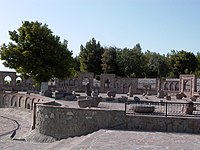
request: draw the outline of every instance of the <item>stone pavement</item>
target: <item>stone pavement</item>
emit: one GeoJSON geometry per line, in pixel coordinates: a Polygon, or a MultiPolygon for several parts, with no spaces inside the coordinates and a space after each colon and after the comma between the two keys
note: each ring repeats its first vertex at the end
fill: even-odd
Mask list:
{"type": "Polygon", "coordinates": [[[74,148],[71,149],[73,150],[88,149],[93,149],[93,150],[97,149],[102,150],[106,149],[107,150],[123,150],[121,149],[130,150],[132,149],[137,150],[146,150],[144,149],[151,150],[149,149],[156,150],[158,149],[163,150],[169,150],[167,149],[176,150],[185,149],[189,150],[200,149],[200,137],[199,135],[179,134],[168,133],[154,132],[149,132],[127,131],[105,130],[100,130],[100,131],[96,133],[92,136],[88,138],[74,148]]]}
{"type": "MultiPolygon", "coordinates": [[[[31,131],[29,126],[31,121],[30,114],[25,114],[17,110],[1,108],[0,111],[0,115],[5,115],[10,118],[15,119],[19,122],[21,128],[17,132],[15,140],[12,140],[8,137],[11,135],[2,136],[0,139],[0,149],[5,150],[59,150],[118,150],[146,150],[144,149],[153,150],[181,150],[179,149],[188,150],[200,150],[200,135],[192,134],[174,133],[152,132],[137,131],[115,130],[109,130],[103,129],[93,133],[84,136],[65,139],[51,143],[37,143],[30,141],[24,141],[20,136],[31,131]]],[[[2,134],[15,128],[16,127],[13,122],[7,119],[3,119],[0,117],[0,130],[2,134]]]]}

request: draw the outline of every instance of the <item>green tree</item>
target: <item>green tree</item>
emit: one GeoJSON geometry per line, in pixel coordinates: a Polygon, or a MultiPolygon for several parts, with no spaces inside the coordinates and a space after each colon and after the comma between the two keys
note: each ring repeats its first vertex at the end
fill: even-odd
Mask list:
{"type": "Polygon", "coordinates": [[[77,55],[74,59],[74,76],[78,77],[77,76],[79,75],[80,71],[80,61],[78,56],[77,55]]]}
{"type": "Polygon", "coordinates": [[[102,67],[101,69],[102,60],[101,62],[102,56],[104,49],[101,47],[100,42],[95,42],[97,41],[93,38],[91,38],[93,39],[86,43],[85,48],[82,44],[80,47],[80,52],[79,56],[80,64],[80,70],[83,71],[92,72],[96,75],[100,75],[102,72],[102,67]]]}
{"type": "Polygon", "coordinates": [[[102,59],[102,63],[101,67],[102,65],[102,71],[103,69],[104,73],[112,73],[116,74],[117,72],[117,64],[116,60],[117,54],[117,48],[115,47],[110,47],[108,48],[104,48],[104,54],[103,52],[102,57],[101,61],[102,59]]]}
{"type": "Polygon", "coordinates": [[[151,77],[152,79],[152,77],[156,78],[167,77],[167,76],[169,72],[169,65],[166,57],[164,56],[166,55],[160,55],[160,54],[155,52],[151,52],[147,50],[147,52],[145,52],[145,56],[147,60],[146,69],[145,68],[146,76],[147,77],[151,77]]]}
{"type": "Polygon", "coordinates": [[[179,77],[180,74],[190,74],[194,73],[198,66],[198,61],[196,57],[193,53],[184,51],[185,50],[179,51],[173,51],[175,50],[171,51],[171,54],[168,54],[170,65],[171,70],[171,74],[175,76],[173,77],[179,77]]]}
{"type": "Polygon", "coordinates": [[[145,77],[145,63],[146,65],[145,57],[141,50],[140,44],[136,44],[132,49],[125,48],[117,53],[117,61],[118,67],[120,71],[119,72],[121,76],[136,77],[145,77]]]}
{"type": "Polygon", "coordinates": [[[4,60],[4,64],[6,67],[13,68],[24,77],[34,79],[38,83],[49,81],[50,79],[57,78],[64,79],[70,76],[73,69],[73,63],[72,52],[69,51],[67,47],[68,42],[65,39],[64,42],[60,42],[60,37],[53,35],[53,32],[49,29],[47,25],[38,22],[34,22],[24,21],[21,27],[16,31],[9,31],[10,39],[14,42],[10,42],[8,45],[4,44],[1,46],[0,51],[1,60],[4,60]]]}
{"type": "Polygon", "coordinates": [[[200,53],[198,52],[196,56],[196,57],[198,61],[198,67],[196,68],[195,75],[198,77],[200,77],[200,53]]]}

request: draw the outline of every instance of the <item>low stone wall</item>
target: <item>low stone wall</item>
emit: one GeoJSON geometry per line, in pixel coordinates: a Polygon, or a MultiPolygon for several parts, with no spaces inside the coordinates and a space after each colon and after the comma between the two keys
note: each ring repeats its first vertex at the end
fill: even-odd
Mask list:
{"type": "Polygon", "coordinates": [[[100,129],[107,128],[117,129],[140,130],[156,131],[169,132],[192,133],[200,134],[200,118],[188,118],[156,116],[135,116],[125,115],[124,111],[114,110],[106,110],[95,108],[90,109],[86,108],[85,109],[77,108],[70,108],[55,106],[55,100],[51,99],[41,96],[32,95],[16,94],[18,93],[12,94],[5,93],[0,95],[0,107],[11,107],[23,110],[33,110],[33,124],[32,129],[36,129],[37,132],[54,137],[54,138],[59,139],[82,135],[90,133],[100,129]]]}
{"type": "Polygon", "coordinates": [[[40,103],[44,104],[47,103],[51,103],[55,101],[54,99],[51,99],[43,96],[37,95],[22,94],[16,93],[0,93],[0,108],[15,108],[23,110],[27,110],[29,111],[33,110],[34,104],[35,103],[40,103]]]}
{"type": "Polygon", "coordinates": [[[54,138],[59,139],[82,135],[90,133],[95,131],[99,129],[108,128],[117,129],[140,130],[171,132],[191,133],[195,133],[200,134],[200,119],[194,118],[184,118],[168,117],[146,116],[125,116],[124,111],[110,110],[88,109],[82,109],[68,108],[52,106],[37,105],[36,119],[36,128],[37,132],[54,137],[54,138]]]}
{"type": "Polygon", "coordinates": [[[126,128],[130,130],[144,130],[151,131],[170,132],[187,133],[191,133],[200,134],[200,119],[196,118],[187,118],[181,117],[183,118],[178,117],[174,117],[150,116],[126,116],[126,128]]]}
{"type": "Polygon", "coordinates": [[[124,111],[105,110],[83,109],[68,108],[52,106],[37,105],[36,108],[36,130],[40,133],[51,136],[57,139],[67,138],[69,137],[78,136],[90,133],[103,128],[118,127],[123,128],[120,126],[124,126],[126,121],[125,120],[124,111]]]}

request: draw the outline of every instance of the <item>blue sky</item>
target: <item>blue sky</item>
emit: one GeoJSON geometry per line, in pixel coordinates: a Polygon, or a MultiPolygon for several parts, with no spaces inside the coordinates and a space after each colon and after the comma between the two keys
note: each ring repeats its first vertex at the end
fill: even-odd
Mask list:
{"type": "MultiPolygon", "coordinates": [[[[200,0],[16,0],[0,0],[0,45],[9,42],[8,30],[17,30],[22,25],[22,21],[38,21],[47,24],[49,28],[53,31],[53,34],[60,36],[62,40],[65,39],[69,42],[68,48],[73,51],[74,56],[80,52],[80,45],[85,43],[94,37],[98,42],[99,40],[102,46],[115,46],[121,48],[126,48],[124,47],[132,48],[135,44],[140,43],[140,44],[144,53],[147,49],[148,50],[162,54],[168,53],[172,50],[183,50],[192,52],[196,54],[200,49],[200,8],[199,10],[200,0]]],[[[10,70],[2,66],[1,62],[0,60],[0,71],[10,70]]]]}

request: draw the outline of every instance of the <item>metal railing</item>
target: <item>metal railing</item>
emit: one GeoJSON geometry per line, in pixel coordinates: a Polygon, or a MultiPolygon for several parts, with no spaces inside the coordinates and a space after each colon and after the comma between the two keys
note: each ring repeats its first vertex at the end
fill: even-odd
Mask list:
{"type": "Polygon", "coordinates": [[[151,115],[168,116],[172,116],[191,117],[200,117],[200,103],[194,102],[184,102],[186,103],[180,102],[162,102],[144,101],[138,101],[140,102],[132,101],[126,101],[125,104],[125,115],[151,115]]]}

